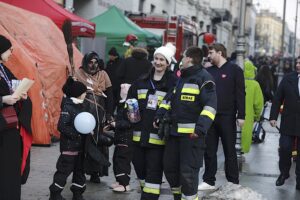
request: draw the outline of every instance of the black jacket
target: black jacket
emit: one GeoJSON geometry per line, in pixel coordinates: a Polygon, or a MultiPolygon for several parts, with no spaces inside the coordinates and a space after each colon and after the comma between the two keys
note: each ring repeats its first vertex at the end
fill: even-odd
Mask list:
{"type": "Polygon", "coordinates": [[[68,98],[64,99],[61,111],[61,114],[58,123],[58,132],[59,130],[61,134],[60,137],[60,151],[82,151],[83,149],[84,136],[79,133],[75,128],[74,123],[75,117],[81,112],[83,112],[83,104],[77,104],[73,103],[72,99],[68,98]]]}
{"type": "Polygon", "coordinates": [[[125,107],[125,102],[123,103],[119,103],[118,107],[117,108],[117,114],[115,119],[116,123],[115,132],[114,143],[115,145],[120,144],[128,145],[132,143],[132,134],[131,125],[127,118],[127,110],[125,107]]]}
{"type": "Polygon", "coordinates": [[[115,59],[117,60],[111,61],[113,60],[108,61],[106,67],[105,71],[106,71],[111,81],[113,90],[114,93],[119,91],[120,85],[120,81],[117,76],[117,73],[121,63],[123,62],[123,59],[119,58],[115,59]]]}
{"type": "Polygon", "coordinates": [[[273,99],[270,115],[270,120],[277,120],[279,113],[280,107],[283,103],[283,110],[281,118],[280,131],[281,134],[296,136],[300,136],[300,99],[298,87],[298,76],[297,72],[293,72],[284,76],[283,80],[281,82],[273,99]]]}
{"type": "Polygon", "coordinates": [[[152,66],[151,62],[147,60],[147,51],[141,48],[134,48],[131,57],[125,59],[121,64],[117,72],[117,76],[120,81],[121,84],[124,83],[132,84],[135,81],[140,77],[148,73],[152,67],[152,66]]]}
{"type": "Polygon", "coordinates": [[[133,98],[137,99],[139,107],[141,117],[141,121],[133,125],[133,141],[140,144],[141,146],[156,147],[164,145],[164,141],[159,138],[157,134],[158,130],[153,127],[153,123],[157,108],[155,109],[151,109],[147,108],[147,104],[149,95],[154,95],[158,97],[158,105],[162,101],[164,97],[168,92],[168,91],[173,89],[175,85],[177,79],[174,74],[170,71],[166,71],[164,75],[160,81],[154,81],[153,78],[154,68],[149,75],[140,79],[133,84],[130,88],[128,94],[128,99],[133,98]]]}
{"type": "Polygon", "coordinates": [[[217,66],[213,66],[206,69],[212,75],[214,79],[216,84],[216,88],[218,103],[217,108],[218,106],[217,115],[234,115],[238,114],[236,119],[245,119],[245,83],[244,79],[243,70],[237,65],[227,61],[224,65],[219,68],[217,66]]]}
{"type": "Polygon", "coordinates": [[[181,76],[176,85],[176,88],[166,96],[157,113],[157,117],[161,119],[168,109],[170,110],[172,123],[171,135],[180,136],[187,136],[191,134],[195,133],[201,136],[202,135],[206,134],[212,123],[215,117],[217,106],[217,99],[216,95],[215,84],[211,75],[201,66],[193,66],[183,70],[181,76]]]}
{"type": "MultiPolygon", "coordinates": [[[[31,134],[32,132],[31,124],[32,110],[32,103],[29,97],[25,100],[21,100],[17,102],[14,106],[15,109],[18,117],[19,123],[21,125],[25,128],[27,132],[31,134]]],[[[0,109],[3,107],[8,106],[2,103],[2,96],[9,95],[10,93],[9,88],[7,84],[3,78],[0,78],[0,109]]],[[[9,80],[18,79],[10,72],[11,71],[7,68],[2,64],[3,67],[9,79],[9,80]]],[[[0,113],[0,131],[5,129],[6,125],[6,121],[0,113]]]]}

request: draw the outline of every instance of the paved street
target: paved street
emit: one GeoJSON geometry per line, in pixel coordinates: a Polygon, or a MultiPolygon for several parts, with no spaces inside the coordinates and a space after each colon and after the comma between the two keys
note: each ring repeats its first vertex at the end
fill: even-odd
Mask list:
{"type": "MultiPolygon", "coordinates": [[[[278,150],[277,152],[279,135],[276,130],[272,128],[266,122],[264,126],[268,132],[264,143],[252,145],[251,153],[245,155],[246,161],[243,166],[243,171],[240,175],[240,184],[249,187],[262,195],[269,200],[300,200],[300,192],[295,190],[295,167],[294,163],[290,173],[291,177],[287,180],[285,185],[281,187],[276,187],[275,184],[276,179],[279,174],[278,165],[278,150]]],[[[32,149],[31,172],[27,184],[22,187],[22,200],[45,200],[49,198],[49,192],[48,188],[51,183],[53,174],[55,170],[55,165],[59,152],[59,143],[55,143],[50,147],[33,147],[32,149]]],[[[132,191],[125,194],[118,194],[114,193],[109,189],[109,185],[114,182],[112,168],[110,168],[110,177],[103,177],[101,180],[101,184],[94,184],[87,181],[87,189],[84,195],[87,200],[134,200],[139,199],[138,184],[134,172],[132,172],[132,176],[131,185],[133,189],[132,191]]],[[[224,173],[224,159],[221,149],[218,153],[219,163],[217,177],[217,187],[227,182],[224,173]]],[[[162,200],[171,200],[172,197],[167,183],[164,183],[161,197],[159,198],[162,200]]],[[[62,194],[68,199],[72,199],[72,194],[69,189],[70,183],[70,178],[68,184],[62,194]]],[[[199,178],[200,182],[202,179],[203,169],[202,168],[199,178]]],[[[200,196],[206,195],[199,192],[200,196]]]]}

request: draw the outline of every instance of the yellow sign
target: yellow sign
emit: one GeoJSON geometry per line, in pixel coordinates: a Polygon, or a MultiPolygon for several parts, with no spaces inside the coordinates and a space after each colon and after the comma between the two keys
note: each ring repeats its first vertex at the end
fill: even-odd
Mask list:
{"type": "Polygon", "coordinates": [[[183,95],[181,95],[181,100],[184,101],[195,101],[195,96],[183,95]]]}

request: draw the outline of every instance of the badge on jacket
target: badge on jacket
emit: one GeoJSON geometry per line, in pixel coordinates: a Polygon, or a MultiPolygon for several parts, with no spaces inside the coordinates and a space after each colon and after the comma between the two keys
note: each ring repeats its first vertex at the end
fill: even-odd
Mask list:
{"type": "Polygon", "coordinates": [[[157,109],[158,101],[158,97],[156,95],[150,94],[148,97],[147,107],[146,108],[148,109],[155,110],[157,109]]]}

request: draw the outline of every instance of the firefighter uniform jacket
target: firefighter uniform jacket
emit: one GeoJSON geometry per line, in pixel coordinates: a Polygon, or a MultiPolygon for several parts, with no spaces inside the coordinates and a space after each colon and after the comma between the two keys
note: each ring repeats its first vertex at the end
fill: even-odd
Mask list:
{"type": "Polygon", "coordinates": [[[139,144],[144,147],[158,147],[164,145],[165,141],[160,138],[157,133],[159,131],[153,127],[153,123],[156,112],[160,104],[164,98],[168,91],[173,89],[176,83],[177,78],[175,76],[172,71],[166,71],[164,75],[160,81],[153,80],[154,68],[151,73],[145,77],[140,79],[133,84],[132,85],[129,90],[127,99],[134,98],[138,100],[139,109],[141,117],[141,121],[137,123],[133,124],[133,142],[139,144]],[[156,108],[149,108],[150,99],[153,95],[157,97],[158,103],[156,108]]]}
{"type": "Polygon", "coordinates": [[[205,135],[212,123],[216,115],[217,103],[215,84],[211,75],[201,66],[193,66],[186,69],[182,70],[181,78],[177,82],[175,89],[167,95],[163,101],[160,105],[160,108],[157,113],[157,118],[161,119],[169,109],[171,113],[172,126],[170,134],[176,136],[188,136],[193,133],[205,135]]]}

